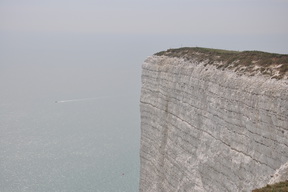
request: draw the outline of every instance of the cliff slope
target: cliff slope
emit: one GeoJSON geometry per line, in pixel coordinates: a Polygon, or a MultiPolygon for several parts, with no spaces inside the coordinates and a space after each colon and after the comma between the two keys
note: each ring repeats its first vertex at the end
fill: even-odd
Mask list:
{"type": "Polygon", "coordinates": [[[147,58],[142,67],[142,86],[140,103],[141,117],[141,150],[140,154],[141,162],[140,191],[146,192],[155,191],[171,192],[180,191],[222,191],[246,191],[265,186],[273,177],[275,171],[288,161],[288,82],[287,77],[288,59],[287,55],[270,54],[261,52],[239,52],[198,48],[183,48],[164,51],[147,58]]]}

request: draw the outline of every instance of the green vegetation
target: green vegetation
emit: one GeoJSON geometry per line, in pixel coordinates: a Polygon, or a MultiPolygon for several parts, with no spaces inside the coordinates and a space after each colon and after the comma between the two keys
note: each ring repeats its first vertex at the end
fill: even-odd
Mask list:
{"type": "Polygon", "coordinates": [[[288,180],[287,180],[283,182],[282,182],[272,185],[268,185],[265,187],[260,189],[256,189],[251,192],[288,192],[288,180]]]}
{"type": "Polygon", "coordinates": [[[270,53],[258,51],[233,51],[217,49],[206,48],[196,47],[188,48],[190,47],[185,47],[177,49],[170,49],[154,54],[160,56],[165,56],[183,58],[186,60],[192,60],[198,62],[203,62],[205,66],[208,65],[215,65],[219,69],[228,69],[233,70],[239,73],[244,73],[252,76],[259,73],[270,76],[276,79],[283,79],[288,72],[288,54],[282,54],[270,53]]]}

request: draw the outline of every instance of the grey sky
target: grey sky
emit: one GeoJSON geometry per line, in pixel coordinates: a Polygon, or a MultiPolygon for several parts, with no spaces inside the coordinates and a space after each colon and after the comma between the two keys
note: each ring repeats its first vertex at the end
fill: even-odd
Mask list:
{"type": "Polygon", "coordinates": [[[230,34],[288,34],[288,27],[287,23],[288,13],[288,0],[176,0],[145,0],[139,1],[125,0],[119,1],[105,0],[83,0],[79,1],[73,0],[51,0],[47,1],[25,0],[0,0],[0,30],[5,31],[30,32],[50,32],[79,33],[143,34],[230,34]]]}

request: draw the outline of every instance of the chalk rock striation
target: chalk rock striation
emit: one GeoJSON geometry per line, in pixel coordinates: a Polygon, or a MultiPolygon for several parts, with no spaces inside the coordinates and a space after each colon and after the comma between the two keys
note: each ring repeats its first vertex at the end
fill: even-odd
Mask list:
{"type": "Polygon", "coordinates": [[[247,191],[264,186],[269,182],[277,170],[288,161],[288,94],[287,65],[287,55],[270,55],[269,59],[263,56],[261,52],[237,52],[199,48],[184,48],[180,49],[173,49],[158,53],[147,58],[142,66],[142,86],[140,103],[141,119],[141,146],[140,157],[141,161],[140,188],[141,192],[161,191],[165,192],[188,191],[210,192],[239,191],[247,191]],[[264,57],[268,62],[260,59],[264,57]]]}

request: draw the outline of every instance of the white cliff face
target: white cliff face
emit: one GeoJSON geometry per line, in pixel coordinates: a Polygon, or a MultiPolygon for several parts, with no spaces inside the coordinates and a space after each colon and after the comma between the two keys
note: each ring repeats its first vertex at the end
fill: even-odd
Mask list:
{"type": "Polygon", "coordinates": [[[275,171],[288,161],[288,80],[276,80],[260,75],[250,77],[238,74],[229,70],[218,70],[215,65],[205,65],[208,63],[165,56],[154,56],[148,58],[143,64],[141,102],[141,163],[140,192],[161,191],[165,192],[186,191],[212,192],[237,191],[247,191],[264,186],[269,182],[275,171]]]}

